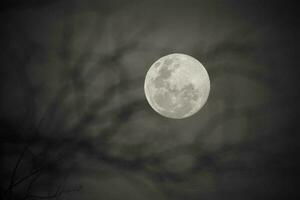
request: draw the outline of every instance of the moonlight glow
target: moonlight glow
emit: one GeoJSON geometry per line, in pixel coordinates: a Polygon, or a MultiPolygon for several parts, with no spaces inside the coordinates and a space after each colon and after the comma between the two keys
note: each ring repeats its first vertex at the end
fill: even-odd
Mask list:
{"type": "Polygon", "coordinates": [[[166,117],[179,119],[188,117],[194,114],[201,109],[207,100],[210,89],[210,80],[207,72],[201,63],[193,57],[183,54],[176,54],[178,53],[165,56],[157,60],[150,68],[146,75],[144,87],[146,97],[151,107],[160,114],[166,117]]]}

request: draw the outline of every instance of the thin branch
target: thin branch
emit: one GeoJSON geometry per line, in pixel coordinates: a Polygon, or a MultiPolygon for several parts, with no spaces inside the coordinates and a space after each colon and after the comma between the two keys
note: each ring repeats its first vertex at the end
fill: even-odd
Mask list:
{"type": "Polygon", "coordinates": [[[28,147],[28,145],[26,145],[26,146],[22,152],[21,153],[17,161],[12,173],[10,182],[9,186],[9,190],[13,188],[11,187],[14,187],[14,182],[16,173],[19,166],[24,156],[26,151],[27,151],[28,147]]]}

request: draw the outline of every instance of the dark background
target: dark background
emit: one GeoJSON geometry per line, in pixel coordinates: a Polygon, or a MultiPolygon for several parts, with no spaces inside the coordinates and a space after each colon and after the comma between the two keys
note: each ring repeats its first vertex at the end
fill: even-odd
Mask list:
{"type": "Polygon", "coordinates": [[[38,0],[19,1],[13,0],[2,3],[0,18],[1,22],[0,119],[1,175],[1,199],[95,199],[116,200],[120,199],[157,200],[195,199],[210,200],[295,199],[297,191],[298,150],[299,68],[296,61],[297,27],[296,5],[288,1],[229,0],[195,1],[100,1],[94,0],[82,1],[38,0]],[[181,120],[167,119],[154,112],[145,99],[143,85],[145,74],[153,62],[162,56],[175,52],[188,54],[196,58],[206,67],[211,79],[211,93],[205,106],[194,116],[181,120]]]}

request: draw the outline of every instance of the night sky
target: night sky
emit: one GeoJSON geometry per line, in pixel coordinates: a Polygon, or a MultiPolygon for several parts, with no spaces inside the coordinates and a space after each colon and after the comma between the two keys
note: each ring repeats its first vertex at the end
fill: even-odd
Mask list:
{"type": "Polygon", "coordinates": [[[114,0],[59,0],[29,1],[6,0],[0,9],[1,32],[0,101],[0,173],[1,199],[13,199],[120,200],[269,200],[295,199],[297,194],[299,145],[299,68],[296,56],[298,29],[296,7],[291,1],[227,0],[187,0],[183,1],[141,0],[130,1],[114,0]],[[156,113],[149,105],[144,94],[144,78],[151,65],[159,58],[172,53],[183,53],[193,56],[204,65],[211,79],[211,91],[207,102],[201,110],[191,117],[179,120],[166,118],[156,113]]]}

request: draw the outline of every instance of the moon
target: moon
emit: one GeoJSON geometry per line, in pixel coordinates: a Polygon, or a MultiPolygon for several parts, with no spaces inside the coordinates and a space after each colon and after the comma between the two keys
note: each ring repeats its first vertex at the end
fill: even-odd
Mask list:
{"type": "Polygon", "coordinates": [[[186,118],[192,116],[202,108],[206,102],[208,98],[210,90],[210,81],[208,73],[202,64],[194,58],[188,55],[177,53],[172,54],[160,58],[152,64],[146,75],[144,85],[144,90],[146,98],[151,107],[158,113],[167,118],[180,119],[186,118]]]}

